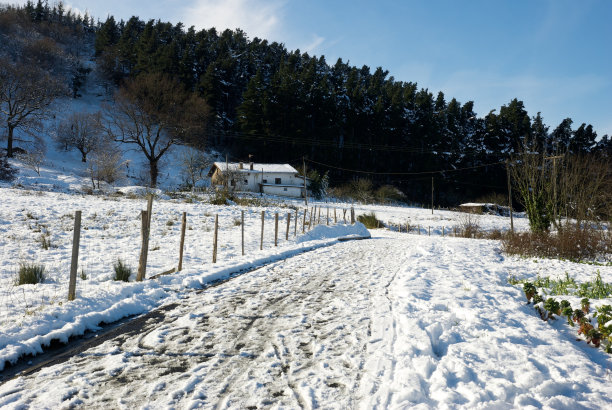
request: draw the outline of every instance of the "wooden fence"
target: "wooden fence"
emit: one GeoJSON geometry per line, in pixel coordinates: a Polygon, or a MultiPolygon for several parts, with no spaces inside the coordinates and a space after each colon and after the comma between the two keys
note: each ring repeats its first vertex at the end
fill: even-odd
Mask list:
{"type": "MultiPolygon", "coordinates": [[[[279,245],[279,222],[284,218],[285,228],[285,241],[289,242],[291,230],[295,238],[300,230],[299,224],[302,220],[301,232],[305,233],[317,225],[323,223],[327,225],[338,223],[337,210],[333,207],[333,223],[330,218],[330,208],[326,207],[323,222],[321,218],[322,207],[316,205],[312,208],[296,209],[292,212],[287,212],[286,217],[278,212],[274,213],[274,247],[279,245]],[[290,228],[293,222],[293,230],[290,228]]],[[[141,281],[147,278],[147,263],[150,239],[151,223],[153,212],[153,197],[149,196],[146,210],[142,210],[140,214],[141,224],[141,242],[137,276],[136,280],[141,281]]],[[[68,300],[74,300],[76,296],[76,284],[80,243],[81,217],[81,211],[75,211],[72,254],[69,283],[68,300]]],[[[167,271],[149,276],[151,279],[183,270],[184,249],[186,229],[188,216],[186,212],[182,212],[180,236],[180,245],[178,251],[177,266],[167,271]]],[[[219,215],[215,214],[212,244],[212,264],[217,263],[220,237],[219,236],[219,215]]],[[[245,211],[242,209],[240,222],[241,228],[241,253],[245,256],[245,211]]],[[[266,212],[261,210],[261,230],[259,240],[259,249],[264,250],[264,236],[266,221],[266,212]]],[[[355,213],[353,208],[350,208],[351,223],[355,222],[355,213]]],[[[346,215],[347,209],[343,209],[344,220],[346,224],[346,215]]]]}

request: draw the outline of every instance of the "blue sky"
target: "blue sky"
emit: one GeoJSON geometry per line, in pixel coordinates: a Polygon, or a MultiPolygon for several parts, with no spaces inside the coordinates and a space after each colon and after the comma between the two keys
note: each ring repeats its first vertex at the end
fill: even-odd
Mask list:
{"type": "Polygon", "coordinates": [[[397,80],[415,82],[433,92],[443,91],[448,102],[453,96],[463,103],[473,99],[478,116],[482,116],[515,98],[522,100],[531,116],[540,111],[551,130],[567,117],[572,117],[575,129],[583,122],[592,123],[599,136],[612,133],[612,0],[420,0],[369,0],[230,0],[106,1],[72,0],[64,3],[103,20],[109,14],[125,19],[135,14],[146,20],[152,18],[193,25],[197,28],[242,28],[250,38],[257,37],[284,43],[289,49],[299,49],[313,55],[324,55],[331,65],[340,57],[356,66],[383,67],[397,80]]]}

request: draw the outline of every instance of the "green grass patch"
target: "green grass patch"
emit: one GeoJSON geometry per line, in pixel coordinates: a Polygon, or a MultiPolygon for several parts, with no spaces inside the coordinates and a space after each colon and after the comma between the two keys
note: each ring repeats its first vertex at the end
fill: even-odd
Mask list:
{"type": "Polygon", "coordinates": [[[35,284],[42,283],[45,278],[45,269],[44,265],[39,265],[34,263],[30,263],[24,262],[25,263],[20,263],[16,282],[17,285],[31,284],[35,284]]]}
{"type": "Polygon", "coordinates": [[[570,295],[584,298],[599,299],[607,298],[612,296],[612,284],[603,281],[598,269],[595,278],[591,281],[580,283],[576,282],[566,271],[564,278],[555,279],[548,277],[542,277],[538,276],[535,280],[530,281],[512,276],[508,278],[508,283],[514,285],[530,283],[537,288],[542,289],[546,295],[570,295]]]}
{"type": "Polygon", "coordinates": [[[375,213],[373,212],[368,213],[370,214],[362,214],[357,216],[357,221],[361,222],[366,228],[371,229],[375,229],[385,225],[381,221],[377,219],[375,213]]]}
{"type": "Polygon", "coordinates": [[[132,272],[131,268],[124,263],[121,259],[118,259],[116,263],[113,265],[114,271],[114,275],[113,279],[119,281],[129,282],[129,279],[132,273],[132,272]]]}

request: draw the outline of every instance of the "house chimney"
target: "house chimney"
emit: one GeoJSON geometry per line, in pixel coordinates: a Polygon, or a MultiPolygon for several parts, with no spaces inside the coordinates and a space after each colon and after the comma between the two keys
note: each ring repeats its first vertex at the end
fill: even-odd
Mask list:
{"type": "Polygon", "coordinates": [[[243,169],[244,167],[243,166],[243,162],[240,162],[239,165],[239,169],[243,169]]]}

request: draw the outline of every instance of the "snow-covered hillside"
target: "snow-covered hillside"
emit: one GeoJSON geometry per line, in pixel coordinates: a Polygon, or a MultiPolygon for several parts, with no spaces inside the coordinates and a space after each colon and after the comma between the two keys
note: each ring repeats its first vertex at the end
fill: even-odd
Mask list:
{"type": "MultiPolygon", "coordinates": [[[[17,177],[10,185],[25,186],[37,189],[67,192],[81,192],[90,190],[92,185],[87,163],[82,163],[80,153],[75,149],[67,151],[57,143],[54,137],[57,133],[58,125],[74,113],[95,113],[102,110],[104,105],[113,105],[112,97],[114,87],[105,80],[101,79],[95,69],[95,63],[84,59],[82,63],[91,70],[79,92],[79,98],[60,98],[53,103],[54,117],[44,122],[44,132],[39,136],[45,147],[45,158],[39,170],[40,174],[17,158],[8,160],[18,170],[17,177]]],[[[120,178],[113,186],[102,185],[107,192],[120,187],[143,186],[148,179],[148,162],[138,147],[133,144],[116,144],[117,148],[122,154],[120,178]]],[[[174,146],[160,161],[159,189],[175,189],[186,182],[180,166],[180,157],[186,148],[182,146],[174,146]]],[[[219,154],[210,154],[215,159],[219,154]]],[[[32,139],[26,136],[26,140],[32,139]]]]}

